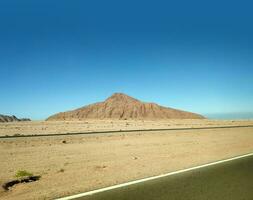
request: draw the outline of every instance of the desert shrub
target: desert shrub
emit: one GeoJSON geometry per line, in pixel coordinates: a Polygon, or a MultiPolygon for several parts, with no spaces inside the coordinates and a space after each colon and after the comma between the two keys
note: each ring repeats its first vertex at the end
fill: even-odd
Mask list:
{"type": "Polygon", "coordinates": [[[57,171],[62,173],[66,170],[62,169],[59,169],[61,170],[57,171]]]}
{"type": "Polygon", "coordinates": [[[16,172],[15,176],[16,178],[20,178],[29,176],[33,176],[33,174],[25,170],[20,170],[16,172]]]}

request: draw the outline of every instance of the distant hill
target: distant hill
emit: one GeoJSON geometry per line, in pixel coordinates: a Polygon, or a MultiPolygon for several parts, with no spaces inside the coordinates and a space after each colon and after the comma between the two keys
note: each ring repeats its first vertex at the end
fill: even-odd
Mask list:
{"type": "Polygon", "coordinates": [[[11,122],[26,121],[32,121],[30,119],[26,118],[22,118],[20,119],[13,115],[14,116],[1,115],[0,113],[0,122],[11,122]]]}
{"type": "Polygon", "coordinates": [[[205,119],[202,115],[170,108],[164,107],[154,103],[148,103],[142,102],[134,98],[122,93],[115,93],[110,97],[103,102],[96,103],[85,106],[72,111],[62,112],[49,117],[47,120],[72,120],[93,119],[205,119]]]}

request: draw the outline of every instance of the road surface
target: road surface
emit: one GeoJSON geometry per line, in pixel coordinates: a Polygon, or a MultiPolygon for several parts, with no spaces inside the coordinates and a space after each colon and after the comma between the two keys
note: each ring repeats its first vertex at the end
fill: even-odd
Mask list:
{"type": "Polygon", "coordinates": [[[90,195],[74,198],[77,200],[143,200],[190,200],[249,200],[253,199],[253,154],[248,155],[248,156],[237,159],[206,166],[164,177],[125,186],[100,192],[90,195]]]}
{"type": "Polygon", "coordinates": [[[10,139],[23,138],[42,137],[62,136],[82,135],[104,134],[117,133],[122,133],[141,132],[151,132],[170,131],[176,131],[195,130],[202,130],[219,129],[238,128],[249,128],[253,127],[253,125],[235,125],[233,126],[216,126],[202,127],[188,128],[190,127],[183,128],[179,128],[157,129],[143,129],[123,130],[118,130],[98,131],[94,131],[80,132],[72,133],[74,132],[68,133],[60,133],[40,134],[24,134],[26,133],[12,135],[8,135],[8,133],[4,134],[1,137],[0,135],[0,139],[10,139]]]}

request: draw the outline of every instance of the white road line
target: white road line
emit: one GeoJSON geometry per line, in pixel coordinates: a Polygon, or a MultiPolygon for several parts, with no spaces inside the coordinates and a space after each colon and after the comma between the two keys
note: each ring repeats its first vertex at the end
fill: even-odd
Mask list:
{"type": "Polygon", "coordinates": [[[173,175],[190,171],[202,168],[219,164],[247,157],[252,156],[253,156],[253,153],[248,153],[250,154],[247,154],[222,160],[194,167],[180,170],[156,176],[146,178],[128,182],[126,183],[116,185],[103,188],[95,190],[82,193],[57,199],[58,200],[69,200],[82,197],[99,193],[110,190],[127,186],[131,185],[148,181],[156,179],[173,175]]]}

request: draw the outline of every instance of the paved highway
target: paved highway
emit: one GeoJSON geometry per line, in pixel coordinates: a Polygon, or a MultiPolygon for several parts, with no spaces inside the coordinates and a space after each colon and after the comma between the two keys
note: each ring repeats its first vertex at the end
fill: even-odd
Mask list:
{"type": "Polygon", "coordinates": [[[86,132],[66,133],[61,133],[41,134],[34,134],[36,135],[31,134],[27,134],[23,133],[22,135],[8,135],[7,133],[4,135],[0,136],[0,139],[9,139],[24,138],[39,137],[43,137],[62,136],[83,135],[103,134],[118,133],[122,133],[141,132],[148,132],[167,131],[176,131],[195,130],[200,130],[219,129],[238,128],[249,128],[253,127],[253,125],[243,125],[239,126],[213,126],[207,127],[183,128],[179,128],[159,129],[143,129],[125,130],[97,131],[86,132]]]}
{"type": "Polygon", "coordinates": [[[118,188],[106,190],[102,192],[95,192],[91,195],[86,195],[82,197],[75,196],[64,198],[62,199],[91,200],[253,200],[253,153],[246,156],[230,160],[217,162],[217,163],[199,167],[162,177],[127,185],[118,187],[118,188]]]}

